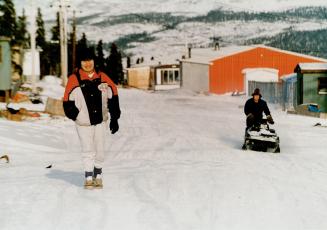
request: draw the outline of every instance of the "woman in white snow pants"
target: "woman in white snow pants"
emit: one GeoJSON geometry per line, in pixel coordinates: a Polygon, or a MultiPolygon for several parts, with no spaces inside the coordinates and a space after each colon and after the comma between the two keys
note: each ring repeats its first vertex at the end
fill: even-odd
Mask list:
{"type": "Polygon", "coordinates": [[[112,134],[116,133],[119,129],[118,120],[120,117],[120,111],[117,87],[109,77],[104,73],[94,69],[94,51],[88,49],[82,54],[81,61],[81,68],[77,70],[69,76],[65,91],[63,102],[64,111],[67,117],[75,121],[82,149],[82,158],[84,163],[85,177],[84,187],[88,189],[94,188],[102,188],[102,171],[104,159],[104,155],[106,136],[106,132],[108,128],[108,121],[110,113],[110,129],[112,134]]]}

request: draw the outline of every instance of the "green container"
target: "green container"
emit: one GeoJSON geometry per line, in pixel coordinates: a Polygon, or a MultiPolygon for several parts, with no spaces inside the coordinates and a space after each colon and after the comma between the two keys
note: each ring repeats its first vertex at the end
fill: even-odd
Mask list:
{"type": "Polygon", "coordinates": [[[11,89],[11,50],[9,42],[9,39],[1,38],[0,39],[0,90],[7,90],[11,89]]]}
{"type": "Polygon", "coordinates": [[[312,67],[318,67],[315,69],[313,68],[301,69],[299,65],[296,70],[297,72],[297,92],[298,104],[309,104],[311,103],[318,104],[320,112],[327,112],[327,68],[326,64],[322,63],[317,64],[315,63],[312,67]]]}

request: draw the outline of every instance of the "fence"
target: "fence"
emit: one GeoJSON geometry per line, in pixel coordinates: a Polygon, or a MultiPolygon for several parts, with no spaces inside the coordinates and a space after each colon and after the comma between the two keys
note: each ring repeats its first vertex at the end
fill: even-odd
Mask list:
{"type": "Polygon", "coordinates": [[[282,103],[281,103],[283,110],[295,110],[295,109],[297,106],[297,86],[296,79],[294,80],[283,81],[283,91],[282,89],[283,94],[282,103]]]}
{"type": "Polygon", "coordinates": [[[296,81],[292,81],[272,82],[263,82],[249,81],[248,84],[248,90],[249,90],[248,94],[251,95],[255,88],[259,88],[261,92],[262,96],[268,103],[279,104],[282,106],[283,110],[287,110],[294,109],[297,104],[297,99],[296,101],[297,96],[296,89],[296,81]]]}
{"type": "Polygon", "coordinates": [[[264,99],[266,101],[270,103],[275,103],[273,104],[281,103],[282,97],[282,90],[281,83],[277,82],[263,82],[249,81],[248,84],[249,95],[251,95],[253,92],[255,88],[259,88],[262,96],[264,99]]]}

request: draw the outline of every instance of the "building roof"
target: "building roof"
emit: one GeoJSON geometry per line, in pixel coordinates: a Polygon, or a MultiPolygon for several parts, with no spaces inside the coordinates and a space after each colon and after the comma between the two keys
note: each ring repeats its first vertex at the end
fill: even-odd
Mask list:
{"type": "MultiPolygon", "coordinates": [[[[179,60],[182,54],[183,53],[174,52],[176,53],[163,53],[159,55],[156,56],[146,55],[143,56],[143,62],[142,62],[138,64],[133,64],[130,68],[150,67],[152,67],[160,65],[164,65],[168,64],[169,65],[174,65],[179,64],[179,60]]],[[[134,59],[136,58],[138,57],[134,57],[134,59]]]]}
{"type": "Polygon", "coordinates": [[[213,60],[231,55],[253,49],[253,47],[249,46],[230,46],[226,47],[221,47],[220,49],[216,50],[213,48],[197,48],[191,49],[191,58],[181,59],[182,62],[186,62],[202,64],[210,64],[213,60]]]}
{"type": "Polygon", "coordinates": [[[311,73],[315,72],[316,73],[327,72],[327,63],[300,63],[296,66],[295,71],[296,72],[307,73],[311,73]]]}
{"type": "Polygon", "coordinates": [[[192,49],[191,52],[191,58],[182,59],[181,61],[184,62],[196,63],[201,64],[210,64],[212,61],[229,56],[238,54],[247,51],[258,48],[263,48],[278,52],[280,52],[292,55],[301,57],[308,58],[322,62],[327,62],[327,59],[320,58],[312,56],[284,50],[264,45],[253,45],[249,46],[233,46],[223,47],[217,50],[212,49],[214,48],[196,49],[192,49]]]}
{"type": "Polygon", "coordinates": [[[288,74],[281,77],[282,80],[288,82],[293,82],[297,81],[297,74],[295,73],[290,73],[292,74],[288,74]]]}

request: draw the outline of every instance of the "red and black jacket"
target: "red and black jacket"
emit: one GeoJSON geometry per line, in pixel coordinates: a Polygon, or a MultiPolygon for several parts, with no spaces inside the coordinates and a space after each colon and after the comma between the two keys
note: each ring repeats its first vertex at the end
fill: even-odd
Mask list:
{"type": "Polygon", "coordinates": [[[92,77],[89,77],[87,73],[80,69],[73,74],[69,76],[65,91],[63,102],[64,111],[66,116],[81,125],[95,125],[107,120],[108,116],[107,115],[109,110],[111,120],[112,119],[119,119],[121,113],[119,105],[118,91],[116,86],[110,78],[104,72],[94,72],[92,77]]]}

